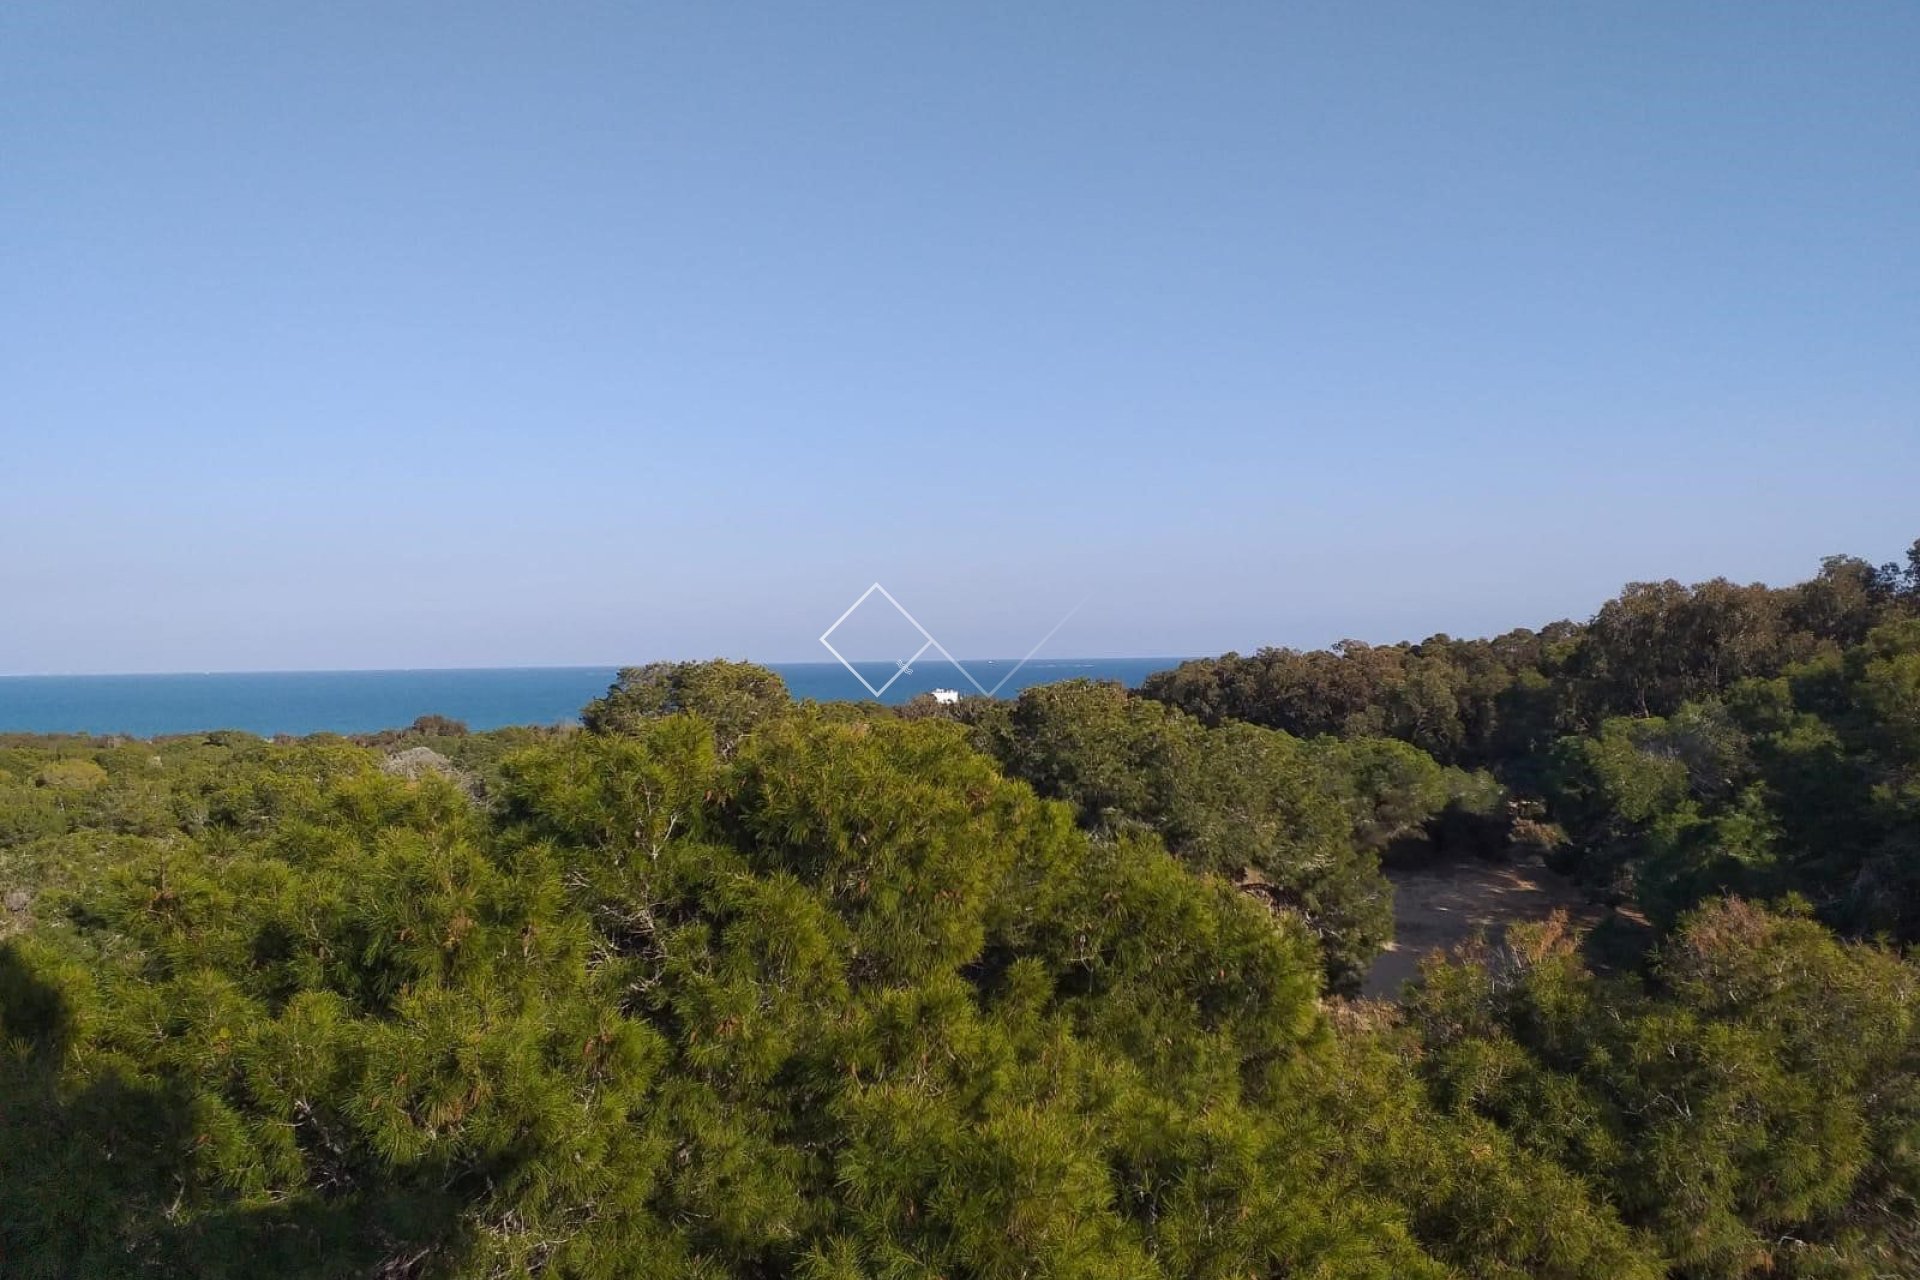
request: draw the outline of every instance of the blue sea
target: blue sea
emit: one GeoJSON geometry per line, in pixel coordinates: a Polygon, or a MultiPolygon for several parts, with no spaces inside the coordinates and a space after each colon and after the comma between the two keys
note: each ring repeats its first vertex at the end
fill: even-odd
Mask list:
{"type": "MultiPolygon", "coordinates": [[[[0,677],[0,732],[124,734],[140,737],[234,729],[260,734],[357,733],[404,727],[422,715],[438,714],[462,721],[474,729],[574,721],[586,702],[604,693],[617,672],[611,667],[0,677]]],[[[1035,659],[1016,669],[1016,660],[966,660],[967,671],[987,690],[1006,677],[998,695],[1008,697],[1029,686],[1077,678],[1115,680],[1134,687],[1150,673],[1176,665],[1174,658],[1035,659]]],[[[880,700],[894,704],[938,687],[977,692],[962,673],[944,660],[917,663],[904,673],[891,664],[858,664],[862,675],[876,689],[889,680],[880,700]]],[[[871,694],[839,663],[766,664],[781,675],[796,698],[829,701],[870,699],[871,694]]]]}

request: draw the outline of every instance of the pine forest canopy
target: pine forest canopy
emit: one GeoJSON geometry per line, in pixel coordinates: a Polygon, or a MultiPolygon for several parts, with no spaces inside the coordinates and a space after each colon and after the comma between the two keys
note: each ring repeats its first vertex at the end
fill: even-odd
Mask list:
{"type": "Polygon", "coordinates": [[[770,671],[720,662],[633,668],[584,712],[584,729],[470,732],[445,719],[358,739],[0,737],[0,1275],[53,1276],[1028,1277],[1897,1277],[1920,1272],[1920,872],[1920,543],[1904,567],[1836,557],[1798,586],[1635,584],[1584,622],[1478,640],[1227,655],[1163,672],[1138,693],[1082,681],[1035,688],[1008,702],[797,705],[770,671]],[[1627,954],[1556,919],[1431,960],[1397,1004],[1349,998],[1394,926],[1387,861],[1512,857],[1535,852],[1650,924],[1651,944],[1627,954]]]}

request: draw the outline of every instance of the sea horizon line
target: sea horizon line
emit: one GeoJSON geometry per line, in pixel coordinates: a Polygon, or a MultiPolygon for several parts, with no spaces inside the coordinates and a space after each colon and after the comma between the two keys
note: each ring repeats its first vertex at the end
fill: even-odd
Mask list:
{"type": "MultiPolygon", "coordinates": [[[[0,672],[0,680],[196,678],[239,676],[353,675],[405,675],[542,671],[616,671],[657,662],[699,662],[720,660],[749,663],[772,669],[802,667],[833,667],[843,665],[831,659],[797,659],[709,658],[631,660],[606,663],[535,663],[531,664],[375,667],[246,668],[115,671],[48,671],[0,672]]],[[[1182,662],[1190,660],[1192,655],[1104,655],[1074,654],[1024,659],[1027,667],[1051,663],[1182,662]]],[[[1022,663],[1023,659],[1010,655],[990,657],[959,656],[955,661],[990,665],[1022,663]]],[[[857,659],[854,665],[882,667],[901,665],[894,659],[857,659]]],[[[946,657],[921,658],[914,666],[953,665],[946,657]]]]}

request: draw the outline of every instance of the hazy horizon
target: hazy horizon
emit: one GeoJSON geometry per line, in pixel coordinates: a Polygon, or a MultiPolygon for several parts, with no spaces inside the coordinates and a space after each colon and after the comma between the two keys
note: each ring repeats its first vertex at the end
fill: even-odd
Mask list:
{"type": "MultiPolygon", "coordinates": [[[[549,671],[612,671],[659,662],[698,662],[718,659],[781,668],[810,666],[837,667],[844,665],[831,658],[762,659],[734,654],[706,654],[659,657],[614,662],[424,667],[255,668],[161,670],[0,672],[0,679],[96,679],[213,676],[403,674],[446,672],[549,671]]],[[[1063,653],[1035,655],[1030,664],[1086,662],[1133,662],[1164,661],[1175,663],[1209,655],[1063,653]]],[[[1017,664],[1023,661],[1016,655],[992,657],[958,654],[961,663],[1017,664]]],[[[939,665],[945,660],[934,658],[917,661],[916,666],[939,665]]],[[[884,659],[857,659],[857,665],[882,665],[884,659]]]]}
{"type": "MultiPolygon", "coordinates": [[[[397,663],[327,666],[192,666],[140,668],[0,670],[0,679],[219,675],[328,674],[402,672],[620,669],[655,662],[681,662],[723,659],[777,666],[839,663],[815,640],[813,653],[784,657],[769,657],[737,651],[655,653],[612,660],[497,662],[397,663]]],[[[1418,643],[1443,634],[1458,639],[1489,638],[1518,629],[1535,630],[1558,621],[1584,622],[1629,583],[1623,580],[1584,609],[1550,617],[1514,620],[1482,630],[1460,630],[1437,627],[1401,634],[1362,634],[1352,630],[1322,634],[1317,638],[1259,640],[1251,643],[1198,648],[1184,652],[1123,652],[1043,646],[1032,661],[1182,661],[1234,652],[1245,654],[1264,648],[1324,649],[1346,640],[1376,645],[1418,643]]],[[[1677,580],[1690,584],[1715,578],[1780,587],[1812,577],[1820,565],[1817,555],[1801,570],[1766,579],[1749,579],[1709,572],[1677,580]]],[[[871,636],[866,647],[849,649],[843,637],[839,647],[854,661],[861,664],[894,661],[912,649],[889,649],[882,635],[871,636]]],[[[955,653],[960,662],[1022,662],[1018,651],[1007,650],[989,654],[955,653]]],[[[1875,564],[1899,562],[1914,538],[1896,548],[1862,557],[1875,564]]],[[[943,662],[938,653],[919,659],[923,663],[943,662]]],[[[1670,576],[1634,579],[1633,581],[1666,581],[1670,576]]],[[[831,615],[815,622],[832,622],[831,615]]]]}

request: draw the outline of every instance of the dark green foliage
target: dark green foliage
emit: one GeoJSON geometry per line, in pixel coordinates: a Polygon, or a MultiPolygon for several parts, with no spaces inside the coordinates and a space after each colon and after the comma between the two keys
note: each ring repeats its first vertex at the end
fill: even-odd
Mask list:
{"type": "Polygon", "coordinates": [[[1605,1276],[1615,1280],[1648,1280],[1668,1273],[1659,1248],[1643,1233],[1627,1229],[1585,1179],[1524,1144],[1489,1117],[1464,1108],[1435,1109],[1420,1068],[1428,1052],[1417,1031],[1376,1005],[1337,1008],[1341,1029],[1334,1051],[1314,1064],[1326,1073],[1325,1086],[1350,1135],[1343,1154],[1365,1186],[1409,1206],[1412,1225],[1431,1253],[1468,1275],[1503,1279],[1605,1276]]]}
{"type": "Polygon", "coordinates": [[[1238,719],[1302,735],[1387,736],[1410,742],[1444,763],[1496,768],[1509,783],[1532,787],[1545,751],[1561,733],[1595,730],[1607,717],[1668,715],[1686,702],[1720,694],[1743,679],[1776,675],[1787,667],[1861,642],[1873,627],[1920,613],[1920,545],[1917,541],[1906,566],[1875,567],[1853,557],[1828,557],[1815,579],[1790,587],[1740,586],[1719,578],[1689,587],[1673,581],[1631,584],[1584,625],[1558,621],[1536,631],[1517,630],[1490,640],[1457,640],[1441,634],[1414,645],[1372,646],[1349,640],[1322,652],[1275,649],[1190,662],[1147,679],[1142,692],[1212,724],[1238,719]]]}
{"type": "MultiPolygon", "coordinates": [[[[712,724],[691,714],[638,717],[626,732],[562,736],[503,760],[487,807],[443,776],[384,773],[379,752],[336,742],[183,741],[153,747],[176,821],[164,838],[130,837],[79,875],[43,877],[37,924],[0,947],[0,1107],[10,1140],[0,1151],[0,1253],[11,1275],[704,1275],[1443,1276],[1423,1240],[1469,1231],[1422,1187],[1389,1183],[1349,1156],[1313,937],[1217,876],[1194,873],[1142,833],[1095,840],[970,748],[966,726],[786,709],[721,753],[712,724]]],[[[1279,735],[1224,735],[1217,750],[1265,755],[1279,735]]],[[[101,748],[109,787],[134,758],[101,748]]],[[[1200,848],[1237,838],[1194,818],[1200,848]]],[[[1431,1156],[1457,1180],[1464,1147],[1431,1156]]],[[[1329,801],[1328,839],[1347,833],[1347,816],[1329,801]]],[[[1268,765],[1311,768],[1290,746],[1268,765]]]]}
{"type": "Polygon", "coordinates": [[[1142,692],[1216,725],[1239,721],[1357,742],[1383,735],[1423,749],[1443,763],[1490,768],[1507,790],[1503,797],[1483,782],[1455,784],[1448,805],[1424,824],[1433,846],[1499,857],[1518,839],[1580,877],[1602,899],[1643,908],[1661,927],[1713,894],[1732,892],[1770,899],[1792,891],[1813,900],[1822,918],[1855,936],[1920,937],[1920,746],[1914,726],[1920,701],[1920,542],[1903,566],[1830,556],[1812,581],[1777,589],[1716,579],[1689,587],[1673,581],[1631,584],[1584,625],[1559,623],[1482,642],[1435,637],[1419,644],[1376,647],[1350,642],[1320,653],[1277,650],[1193,662],[1149,678],[1142,692]]]}
{"type": "Polygon", "coordinates": [[[1845,653],[1791,668],[1778,679],[1741,682],[1721,701],[1686,703],[1667,718],[1611,719],[1592,737],[1569,737],[1558,745],[1548,795],[1574,842],[1562,857],[1578,874],[1621,895],[1633,895],[1659,921],[1669,921],[1707,896],[1729,891],[1766,898],[1794,892],[1812,901],[1826,920],[1855,935],[1889,934],[1905,942],[1920,937],[1920,736],[1914,729],[1920,697],[1920,619],[1882,625],[1845,653]]]}
{"type": "Polygon", "coordinates": [[[160,740],[0,737],[0,1275],[736,1277],[1549,1277],[1559,1280],[1920,1275],[1920,975],[1898,950],[1920,932],[1920,547],[1904,569],[1836,558],[1799,588],[1634,586],[1585,627],[1194,663],[1150,681],[1149,697],[1080,682],[951,707],[795,706],[772,673],[729,662],[632,668],[586,712],[587,728],[474,733],[434,717],[392,734],[273,742],[234,732],[160,740]],[[1391,929],[1381,858],[1505,854],[1538,848],[1660,926],[1652,961],[1597,975],[1562,928],[1520,928],[1427,971],[1405,1008],[1338,1001],[1391,929]]]}
{"type": "Polygon", "coordinates": [[[751,664],[717,660],[704,663],[654,663],[643,667],[622,669],[607,694],[584,707],[581,719],[590,731],[601,733],[632,732],[648,718],[684,712],[698,713],[713,725],[723,754],[756,725],[784,710],[791,703],[789,694],[778,674],[751,664]]]}
{"type": "Polygon", "coordinates": [[[1578,647],[1580,628],[1557,622],[1540,632],[1516,631],[1490,641],[1458,641],[1439,635],[1417,645],[1373,646],[1350,640],[1325,651],[1263,649],[1249,658],[1233,654],[1186,663],[1148,678],[1142,693],[1185,710],[1211,725],[1238,719],[1304,736],[1391,737],[1414,745],[1444,763],[1480,766],[1517,757],[1551,739],[1567,711],[1565,694],[1555,682],[1578,647]]]}
{"type": "Polygon", "coordinates": [[[1209,729],[1193,718],[1112,684],[1072,681],[1026,690],[1005,713],[974,716],[976,735],[1004,767],[1044,796],[1070,802],[1088,828],[1102,839],[1132,831],[1152,832],[1193,869],[1242,883],[1274,905],[1303,919],[1319,939],[1330,982],[1344,989],[1356,984],[1368,961],[1391,936],[1391,891],[1378,867],[1378,852],[1396,832],[1415,826],[1444,802],[1440,769],[1422,754],[1399,743],[1306,743],[1286,734],[1238,723],[1209,729]]]}
{"type": "Polygon", "coordinates": [[[1420,1065],[1434,1098],[1452,1113],[1489,1118],[1528,1149],[1593,1182],[1631,1224],[1650,1232],[1686,1275],[1908,1276],[1920,1268],[1920,1232],[1915,1231],[1920,1169],[1914,1155],[1920,1134],[1920,985],[1908,964],[1875,948],[1843,946],[1813,922],[1727,900],[1689,917],[1667,941],[1649,977],[1603,981],[1582,968],[1568,940],[1552,928],[1516,927],[1505,951],[1477,963],[1430,969],[1408,1012],[1421,1044],[1420,1065]]]}

